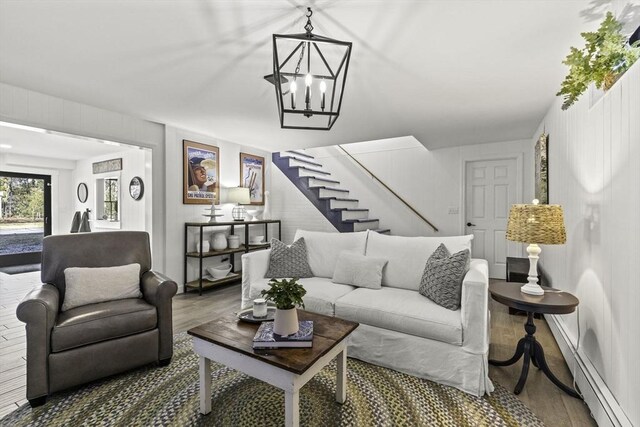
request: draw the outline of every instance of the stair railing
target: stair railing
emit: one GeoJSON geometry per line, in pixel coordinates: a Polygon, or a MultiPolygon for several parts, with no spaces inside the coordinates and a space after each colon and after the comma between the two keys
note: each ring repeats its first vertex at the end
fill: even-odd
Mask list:
{"type": "Polygon", "coordinates": [[[365,171],[399,200],[408,208],[414,213],[423,221],[431,227],[436,233],[440,230],[434,225],[421,214],[412,206],[399,195],[365,166],[340,145],[336,145],[341,150],[365,171]]]}

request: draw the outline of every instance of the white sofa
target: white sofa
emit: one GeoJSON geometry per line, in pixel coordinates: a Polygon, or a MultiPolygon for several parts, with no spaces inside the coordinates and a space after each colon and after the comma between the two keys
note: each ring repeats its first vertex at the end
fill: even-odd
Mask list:
{"type": "MultiPolygon", "coordinates": [[[[489,328],[488,294],[488,266],[485,260],[473,258],[462,285],[461,309],[453,311],[440,306],[417,292],[426,261],[440,243],[444,243],[451,253],[470,248],[472,236],[434,237],[412,237],[390,236],[368,231],[351,233],[329,233],[298,230],[294,240],[305,237],[310,267],[315,277],[299,279],[307,291],[304,301],[307,310],[359,322],[360,326],[351,334],[348,356],[455,387],[478,397],[494,390],[488,375],[489,328]],[[382,289],[357,288],[353,286],[331,283],[339,253],[344,250],[389,260],[383,271],[382,289]]],[[[268,269],[270,249],[243,254],[242,308],[251,307],[252,300],[259,297],[260,291],[268,288],[269,279],[264,277],[268,269]]]]}

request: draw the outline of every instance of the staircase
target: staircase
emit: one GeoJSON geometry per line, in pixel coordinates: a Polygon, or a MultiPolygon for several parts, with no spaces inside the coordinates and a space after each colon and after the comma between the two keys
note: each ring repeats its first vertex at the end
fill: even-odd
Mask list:
{"type": "Polygon", "coordinates": [[[331,178],[331,174],[323,169],[322,164],[318,163],[314,157],[300,151],[291,150],[272,154],[272,161],[305,196],[331,223],[340,232],[349,232],[369,230],[389,234],[390,229],[379,229],[380,223],[379,219],[369,218],[369,210],[359,207],[359,200],[349,197],[349,190],[340,187],[340,182],[331,178]]]}

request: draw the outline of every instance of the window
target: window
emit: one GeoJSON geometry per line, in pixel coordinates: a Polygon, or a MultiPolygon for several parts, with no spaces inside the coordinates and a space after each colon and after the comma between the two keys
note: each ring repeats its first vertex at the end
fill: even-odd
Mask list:
{"type": "Polygon", "coordinates": [[[104,180],[104,206],[103,215],[101,219],[111,221],[118,221],[118,201],[119,197],[118,180],[117,178],[108,178],[104,180]]]}
{"type": "Polygon", "coordinates": [[[120,202],[120,174],[111,174],[95,180],[95,224],[96,228],[120,229],[120,224],[121,211],[120,202]]]}

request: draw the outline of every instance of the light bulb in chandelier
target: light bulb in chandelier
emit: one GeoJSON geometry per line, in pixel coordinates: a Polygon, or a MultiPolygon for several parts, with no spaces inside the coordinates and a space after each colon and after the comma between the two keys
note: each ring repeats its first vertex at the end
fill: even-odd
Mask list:
{"type": "Polygon", "coordinates": [[[295,96],[297,88],[297,84],[295,80],[295,78],[290,84],[291,104],[291,108],[295,110],[296,106],[295,101],[295,96]]]}
{"type": "Polygon", "coordinates": [[[321,96],[321,108],[323,112],[325,109],[325,94],[327,86],[326,87],[326,82],[323,80],[321,80],[319,87],[320,88],[321,96]]]}
{"type": "Polygon", "coordinates": [[[313,80],[311,75],[309,72],[305,77],[305,109],[307,110],[311,110],[311,106],[310,105],[311,101],[310,88],[312,84],[313,80]]]}

